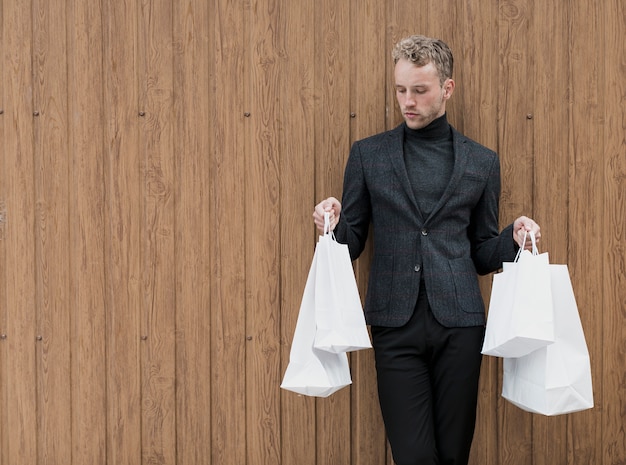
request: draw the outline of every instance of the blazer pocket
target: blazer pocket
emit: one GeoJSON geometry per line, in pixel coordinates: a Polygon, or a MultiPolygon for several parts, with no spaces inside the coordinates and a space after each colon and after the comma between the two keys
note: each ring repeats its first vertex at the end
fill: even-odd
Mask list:
{"type": "Polygon", "coordinates": [[[385,310],[389,305],[392,293],[393,283],[393,277],[394,257],[390,255],[384,255],[380,256],[374,256],[370,270],[370,274],[368,290],[370,307],[369,311],[378,312],[385,310]]]}
{"type": "Polygon", "coordinates": [[[478,282],[477,273],[473,261],[469,258],[461,258],[449,261],[452,277],[454,282],[457,306],[461,310],[468,313],[484,313],[484,304],[478,282]]]}

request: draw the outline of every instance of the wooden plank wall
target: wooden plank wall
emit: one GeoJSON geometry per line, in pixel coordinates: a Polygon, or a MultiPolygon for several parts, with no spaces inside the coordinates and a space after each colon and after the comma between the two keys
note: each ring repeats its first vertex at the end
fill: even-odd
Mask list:
{"type": "MultiPolygon", "coordinates": [[[[93,0],[0,0],[0,465],[168,464],[175,465],[392,465],[378,409],[371,350],[351,355],[354,384],[325,400],[302,397],[279,389],[317,234],[311,222],[312,205],[327,195],[340,196],[345,156],[354,140],[395,126],[399,121],[392,85],[391,45],[406,34],[421,33],[444,38],[455,52],[457,88],[448,110],[454,126],[501,154],[503,182],[501,220],[504,225],[520,214],[532,215],[543,226],[543,246],[553,262],[568,263],[591,355],[596,408],[585,412],[551,418],[525,413],[501,399],[501,362],[490,357],[484,360],[473,465],[617,465],[626,463],[626,250],[623,231],[626,223],[626,50],[626,10],[623,1],[451,0],[342,0],[296,1],[264,0],[138,0],[133,2],[93,0]]],[[[354,265],[362,292],[366,291],[368,252],[354,265]]],[[[487,299],[490,279],[481,280],[487,299]]]]}

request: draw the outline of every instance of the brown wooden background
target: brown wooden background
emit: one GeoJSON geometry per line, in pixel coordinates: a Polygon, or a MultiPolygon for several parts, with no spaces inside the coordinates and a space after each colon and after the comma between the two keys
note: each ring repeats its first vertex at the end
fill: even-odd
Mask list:
{"type": "MultiPolygon", "coordinates": [[[[351,141],[398,124],[392,87],[390,49],[397,38],[417,32],[446,39],[455,53],[457,88],[448,112],[454,126],[500,153],[502,162],[502,224],[526,213],[542,224],[543,246],[555,263],[568,263],[591,355],[596,407],[590,411],[552,418],[525,413],[500,399],[501,365],[497,359],[485,358],[473,465],[626,465],[626,51],[626,7],[622,0],[490,0],[0,0],[0,465],[278,465],[391,465],[376,401],[371,350],[352,356],[353,386],[321,401],[279,390],[316,237],[311,218],[313,204],[325,196],[340,195],[343,168],[351,141]]],[[[367,256],[355,268],[363,284],[367,256]]]]}

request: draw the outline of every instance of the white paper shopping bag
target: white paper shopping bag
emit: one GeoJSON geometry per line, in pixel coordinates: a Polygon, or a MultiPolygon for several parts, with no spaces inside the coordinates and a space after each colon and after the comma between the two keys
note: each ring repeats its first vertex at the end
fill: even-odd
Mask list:
{"type": "Polygon", "coordinates": [[[314,345],[318,349],[336,353],[354,351],[372,347],[367,329],[360,297],[347,245],[338,243],[329,229],[328,215],[326,215],[326,226],[324,235],[320,236],[316,249],[315,310],[316,332],[314,345]]]}
{"type": "Polygon", "coordinates": [[[292,343],[289,363],[281,384],[281,388],[308,396],[326,397],[342,388],[351,384],[350,370],[346,353],[332,353],[313,348],[316,330],[315,315],[315,292],[316,264],[318,253],[316,249],[305,287],[292,343]]]}
{"type": "Polygon", "coordinates": [[[501,357],[521,357],[554,342],[553,305],[549,259],[547,253],[539,254],[537,250],[534,235],[530,234],[533,244],[533,251],[521,250],[513,263],[505,263],[502,272],[494,275],[482,354],[501,357]]]}
{"type": "Polygon", "coordinates": [[[505,358],[503,362],[504,368],[502,397],[526,411],[548,415],[558,415],[593,408],[593,396],[590,359],[574,295],[566,265],[550,265],[554,305],[555,331],[555,342],[526,356],[511,359],[505,358]]]}

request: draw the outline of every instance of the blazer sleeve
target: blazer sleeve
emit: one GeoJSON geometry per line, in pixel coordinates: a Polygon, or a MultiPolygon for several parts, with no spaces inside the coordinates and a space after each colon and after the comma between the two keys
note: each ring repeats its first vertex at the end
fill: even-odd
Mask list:
{"type": "Polygon", "coordinates": [[[371,207],[370,196],[365,178],[362,162],[361,144],[357,141],[352,146],[345,170],[344,177],[342,200],[342,210],[339,221],[334,232],[337,241],[348,245],[351,259],[356,260],[364,249],[368,235],[371,217],[371,207]]]}
{"type": "Polygon", "coordinates": [[[513,227],[511,223],[498,234],[499,214],[499,200],[501,187],[499,158],[495,156],[482,197],[473,210],[468,231],[471,244],[471,252],[473,261],[478,273],[482,275],[496,271],[501,268],[504,261],[512,261],[515,257],[518,248],[513,238],[513,227]]]}

